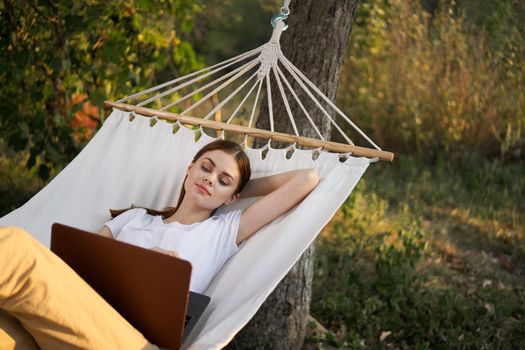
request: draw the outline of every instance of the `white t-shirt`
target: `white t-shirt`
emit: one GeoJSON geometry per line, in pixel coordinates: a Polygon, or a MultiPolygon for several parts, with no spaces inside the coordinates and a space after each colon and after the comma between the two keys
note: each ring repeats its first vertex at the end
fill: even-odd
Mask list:
{"type": "Polygon", "coordinates": [[[212,278],[217,274],[228,259],[239,250],[236,241],[242,210],[234,210],[227,213],[215,215],[201,222],[187,225],[176,222],[165,224],[160,216],[149,215],[144,208],[134,208],[123,213],[104,224],[111,230],[114,239],[148,249],[156,247],[176,252],[181,258],[188,261],[192,264],[192,271],[190,285],[190,290],[201,294],[207,287],[212,278]]]}

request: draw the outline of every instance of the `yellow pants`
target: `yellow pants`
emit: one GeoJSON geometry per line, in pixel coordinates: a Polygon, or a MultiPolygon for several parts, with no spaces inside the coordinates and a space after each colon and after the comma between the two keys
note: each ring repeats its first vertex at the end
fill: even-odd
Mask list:
{"type": "Polygon", "coordinates": [[[0,309],[0,349],[5,350],[38,350],[39,348],[30,334],[23,327],[17,319],[10,315],[7,311],[0,309]]]}
{"type": "MultiPolygon", "coordinates": [[[[19,320],[20,324],[30,333],[40,348],[48,349],[159,349],[150,343],[64,262],[25,231],[17,227],[0,227],[0,307],[19,320]]],[[[10,345],[21,339],[29,344],[31,340],[21,334],[9,335],[14,332],[20,333],[20,326],[10,321],[6,323],[5,311],[0,313],[0,347],[16,348],[10,345]]]]}

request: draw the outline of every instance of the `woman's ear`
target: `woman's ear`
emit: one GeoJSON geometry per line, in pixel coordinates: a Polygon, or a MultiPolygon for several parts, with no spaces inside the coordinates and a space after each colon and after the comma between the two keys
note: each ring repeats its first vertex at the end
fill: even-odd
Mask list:
{"type": "Polygon", "coordinates": [[[189,164],[186,171],[186,177],[189,173],[189,171],[190,171],[194,164],[193,162],[189,164]]]}
{"type": "Polygon", "coordinates": [[[224,201],[224,205],[228,205],[232,204],[239,199],[240,195],[240,194],[236,193],[238,194],[232,195],[232,197],[230,199],[225,202],[224,201]]]}

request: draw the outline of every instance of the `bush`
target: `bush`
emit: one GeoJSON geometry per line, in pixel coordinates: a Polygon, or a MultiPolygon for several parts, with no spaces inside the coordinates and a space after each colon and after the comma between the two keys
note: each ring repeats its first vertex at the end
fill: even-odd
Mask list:
{"type": "Polygon", "coordinates": [[[499,46],[487,44],[487,36],[491,34],[481,26],[473,26],[457,8],[453,2],[439,2],[442,6],[433,13],[427,12],[418,1],[410,0],[365,1],[359,10],[352,36],[352,47],[341,78],[338,101],[378,144],[398,152],[409,153],[434,159],[438,154],[444,154],[449,158],[457,158],[466,152],[479,154],[484,158],[525,159],[525,67],[523,38],[512,24],[506,36],[500,39],[499,46]]]}
{"type": "Polygon", "coordinates": [[[525,263],[525,218],[522,214],[525,190],[524,165],[502,165],[500,161],[484,162],[474,159],[463,168],[456,168],[447,162],[425,165],[410,157],[400,157],[394,165],[377,165],[370,169],[318,239],[311,311],[313,316],[333,332],[334,336],[315,340],[344,348],[444,349],[467,348],[521,348],[525,343],[522,329],[525,325],[523,298],[524,285],[522,275],[525,263]]]}

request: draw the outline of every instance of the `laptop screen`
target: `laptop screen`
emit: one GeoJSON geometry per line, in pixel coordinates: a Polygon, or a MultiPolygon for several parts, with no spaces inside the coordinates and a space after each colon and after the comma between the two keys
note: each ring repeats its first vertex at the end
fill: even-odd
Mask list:
{"type": "MultiPolygon", "coordinates": [[[[180,347],[185,323],[193,325],[195,316],[190,313],[186,318],[189,295],[189,285],[191,274],[191,264],[184,260],[131,245],[72,227],[56,223],[52,226],[51,249],[69,265],[129,322],[151,342],[159,346],[176,349],[180,347]]],[[[206,306],[209,301],[208,297],[201,298],[198,296],[191,298],[201,300],[206,306]]]]}

